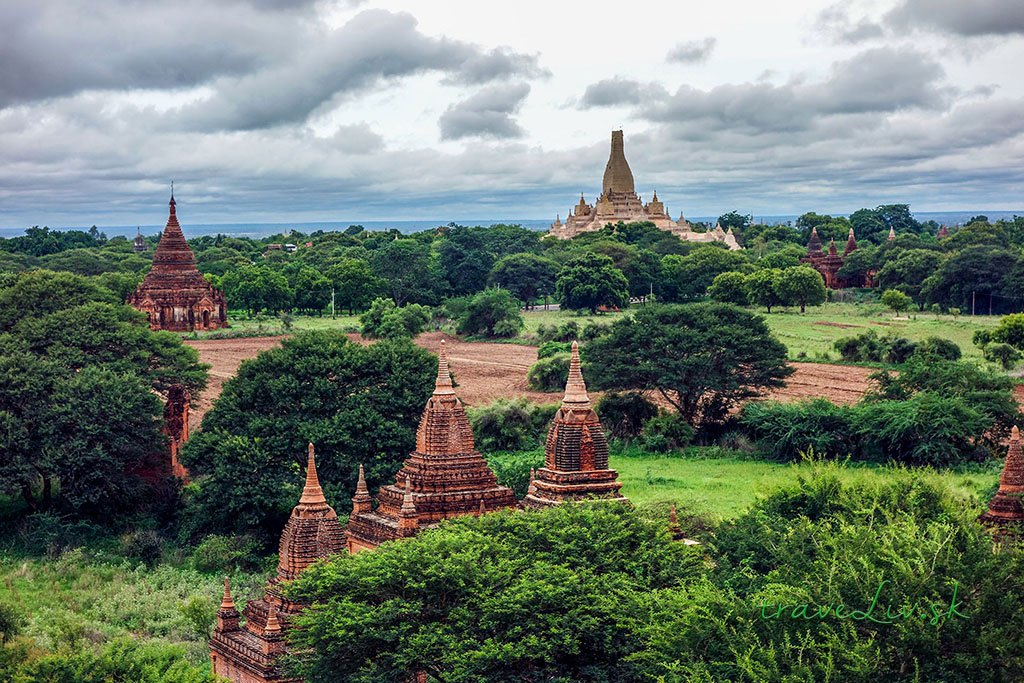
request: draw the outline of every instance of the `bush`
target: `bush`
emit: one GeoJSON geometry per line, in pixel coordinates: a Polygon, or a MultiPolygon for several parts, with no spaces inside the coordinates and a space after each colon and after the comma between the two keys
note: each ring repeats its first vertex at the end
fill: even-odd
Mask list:
{"type": "Polygon", "coordinates": [[[1021,353],[1013,346],[1009,344],[996,342],[988,344],[983,347],[983,353],[986,360],[997,363],[1005,370],[1009,370],[1013,368],[1021,358],[1021,353]]]}
{"type": "Polygon", "coordinates": [[[128,533],[121,537],[121,547],[123,554],[127,557],[141,562],[148,567],[152,567],[159,562],[163,554],[163,539],[155,530],[141,530],[128,533]]]}
{"type": "Polygon", "coordinates": [[[470,298],[457,318],[457,329],[460,334],[494,337],[515,337],[525,324],[520,311],[520,303],[514,299],[508,290],[491,288],[478,293],[470,298]]]}
{"type": "Polygon", "coordinates": [[[478,448],[485,451],[511,451],[535,448],[542,444],[548,426],[558,408],[557,404],[539,406],[524,399],[501,399],[487,406],[470,410],[469,415],[478,448]]]}
{"type": "Polygon", "coordinates": [[[198,572],[213,573],[220,575],[237,571],[258,571],[263,563],[258,541],[246,535],[228,536],[211,534],[205,537],[196,547],[191,556],[191,564],[198,572]]]}
{"type": "Polygon", "coordinates": [[[1009,344],[1020,350],[1024,350],[1024,313],[1017,313],[1004,316],[997,327],[991,331],[989,337],[991,341],[1009,344]]]}
{"type": "Polygon", "coordinates": [[[359,318],[363,328],[363,336],[368,338],[385,339],[412,338],[422,332],[431,319],[431,308],[417,304],[411,304],[401,307],[396,306],[392,299],[382,298],[377,298],[372,303],[369,309],[359,318]]]}
{"type": "Polygon", "coordinates": [[[918,343],[914,353],[924,356],[930,356],[937,357],[942,359],[955,361],[960,359],[962,354],[960,347],[954,342],[944,338],[932,336],[924,339],[918,343]]]}
{"type": "Polygon", "coordinates": [[[582,330],[579,337],[579,341],[591,341],[605,335],[610,333],[611,329],[610,325],[605,323],[590,322],[582,330]]]}
{"type": "Polygon", "coordinates": [[[647,422],[658,415],[658,407],[638,392],[608,392],[597,403],[596,408],[604,428],[611,436],[622,439],[630,439],[639,436],[647,422]]]}
{"type": "Polygon", "coordinates": [[[901,312],[907,310],[913,302],[910,296],[899,290],[891,289],[885,291],[881,296],[881,300],[882,304],[891,309],[897,315],[901,312]]]}
{"type": "Polygon", "coordinates": [[[562,353],[571,353],[571,342],[553,341],[549,341],[541,344],[538,349],[538,359],[547,358],[562,353]]]}
{"type": "Polygon", "coordinates": [[[535,391],[550,392],[555,392],[564,388],[568,375],[570,358],[569,354],[560,353],[550,357],[539,359],[529,369],[527,377],[527,384],[528,388],[535,391]]]}
{"type": "MultiPolygon", "coordinates": [[[[20,633],[23,625],[23,619],[21,610],[6,602],[0,602],[0,643],[5,643],[9,641],[20,633]]],[[[2,655],[0,655],[0,662],[2,662],[2,655]]],[[[0,673],[2,673],[2,668],[0,668],[0,673]]]]}
{"type": "Polygon", "coordinates": [[[537,334],[538,338],[541,342],[553,341],[564,342],[571,342],[580,338],[580,329],[578,323],[574,321],[568,321],[559,325],[553,325],[541,324],[538,328],[537,334]]]}
{"type": "Polygon", "coordinates": [[[681,450],[693,442],[694,430],[680,415],[667,413],[652,418],[645,423],[641,433],[641,442],[643,447],[649,451],[662,453],[681,450]]]}
{"type": "Polygon", "coordinates": [[[853,417],[850,408],[837,405],[823,398],[791,403],[765,402],[753,402],[746,405],[740,414],[740,423],[748,430],[766,455],[778,460],[793,460],[810,451],[834,457],[842,457],[853,455],[858,447],[853,417]]]}
{"type": "Polygon", "coordinates": [[[748,305],[749,301],[747,291],[747,277],[744,273],[733,271],[728,271],[716,275],[706,294],[715,301],[743,306],[748,305]]]}
{"type": "Polygon", "coordinates": [[[497,477],[499,484],[510,487],[515,493],[517,498],[522,499],[526,495],[530,478],[530,470],[539,468],[544,466],[544,453],[541,449],[532,451],[492,453],[486,454],[487,462],[497,477]]]}
{"type": "Polygon", "coordinates": [[[901,364],[907,361],[917,348],[917,344],[905,338],[892,335],[879,336],[873,329],[856,336],[842,338],[834,341],[834,347],[839,353],[842,359],[849,362],[882,362],[896,364],[901,364]]]}

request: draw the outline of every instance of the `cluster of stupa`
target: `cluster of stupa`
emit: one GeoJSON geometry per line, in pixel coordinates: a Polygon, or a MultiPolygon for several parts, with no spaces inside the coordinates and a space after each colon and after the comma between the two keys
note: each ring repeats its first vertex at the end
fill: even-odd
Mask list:
{"type": "MultiPolygon", "coordinates": [[[[127,299],[127,303],[147,315],[151,329],[175,331],[211,330],[227,327],[227,307],[223,293],[211,285],[198,270],[193,252],[186,241],[176,215],[176,204],[172,190],[169,206],[169,216],[158,245],[154,252],[151,269],[137,289],[127,299]]],[[[146,246],[139,236],[136,240],[136,246],[146,246]]]]}
{"type": "MultiPolygon", "coordinates": [[[[368,488],[360,465],[350,519],[344,527],[326,500],[317,477],[313,445],[309,445],[305,488],[281,535],[277,575],[267,583],[263,597],[246,603],[244,625],[226,583],[210,647],[214,674],[234,683],[258,683],[293,681],[280,670],[279,659],[286,649],[284,636],[294,615],[303,607],[283,596],[282,587],[315,561],[346,550],[350,553],[373,549],[386,542],[409,538],[450,518],[515,508],[538,509],[571,501],[624,502],[616,472],[608,467],[608,445],[602,427],[588,395],[581,371],[578,347],[574,341],[564,398],[547,435],[544,466],[532,473],[527,494],[520,503],[511,489],[501,485],[476,446],[468,416],[453,387],[445,346],[442,340],[434,392],[428,400],[417,431],[416,447],[395,476],[395,483],[380,487],[375,501],[368,488]]],[[[681,538],[673,517],[671,531],[681,538]]]]}
{"type": "MultiPolygon", "coordinates": [[[[853,227],[849,230],[847,242],[841,255],[839,254],[834,237],[830,242],[827,252],[823,249],[822,242],[817,232],[816,227],[812,227],[806,255],[800,260],[817,270],[822,276],[826,287],[830,289],[841,289],[849,287],[872,287],[874,283],[874,278],[877,272],[873,270],[867,272],[863,282],[856,282],[839,276],[838,272],[844,264],[847,257],[858,248],[853,227]]],[[[893,242],[896,236],[894,229],[891,227],[886,241],[893,242]]]]}
{"type": "Polygon", "coordinates": [[[700,242],[722,242],[732,249],[740,249],[732,229],[725,231],[719,223],[713,230],[706,232],[696,232],[680,212],[679,220],[672,220],[663,202],[659,200],[655,191],[650,202],[644,203],[635,190],[633,175],[624,154],[623,130],[611,132],[611,149],[603,178],[602,191],[595,204],[587,204],[582,193],[578,204],[570,208],[564,224],[559,215],[551,226],[549,234],[562,239],[568,239],[580,234],[597,231],[609,223],[646,221],[687,241],[700,242]]]}

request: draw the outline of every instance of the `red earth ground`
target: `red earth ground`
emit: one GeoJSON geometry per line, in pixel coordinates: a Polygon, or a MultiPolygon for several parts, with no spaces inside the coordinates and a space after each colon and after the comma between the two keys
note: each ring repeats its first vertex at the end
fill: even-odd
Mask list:
{"type": "MultiPolygon", "coordinates": [[[[467,406],[481,406],[500,398],[522,398],[539,403],[553,403],[559,400],[561,394],[537,392],[527,389],[526,378],[528,369],[536,360],[538,348],[531,346],[465,341],[437,332],[420,335],[415,341],[420,346],[436,353],[442,338],[447,341],[449,360],[458,385],[459,396],[467,406]]],[[[795,373],[788,378],[786,387],[771,393],[769,397],[784,400],[824,397],[842,405],[858,401],[867,388],[867,377],[873,371],[867,368],[813,363],[792,363],[795,373]]],[[[193,401],[190,422],[194,430],[199,428],[202,417],[222,390],[224,382],[236,374],[242,361],[255,357],[259,352],[278,345],[282,336],[210,340],[185,340],[187,344],[198,350],[201,361],[211,365],[209,386],[203,394],[193,401]]],[[[361,343],[368,343],[356,334],[350,338],[361,343]]]]}

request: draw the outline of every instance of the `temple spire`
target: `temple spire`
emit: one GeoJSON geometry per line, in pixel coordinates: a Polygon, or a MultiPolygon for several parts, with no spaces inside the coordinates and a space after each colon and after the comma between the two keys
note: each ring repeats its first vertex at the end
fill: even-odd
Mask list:
{"type": "Polygon", "coordinates": [[[569,404],[573,407],[590,407],[590,400],[582,374],[580,360],[578,343],[574,340],[571,346],[570,366],[563,400],[563,404],[569,404]]]}
{"type": "Polygon", "coordinates": [[[635,192],[634,179],[624,154],[623,130],[619,130],[611,132],[611,148],[603,179],[603,194],[610,197],[610,193],[627,193],[631,194],[635,192]]]}
{"type": "Polygon", "coordinates": [[[277,605],[271,604],[268,614],[264,631],[269,634],[274,633],[279,633],[281,630],[280,622],[277,616],[277,605]]]}
{"type": "Polygon", "coordinates": [[[455,393],[451,379],[445,340],[441,339],[438,355],[438,371],[435,386],[434,395],[452,395],[455,393]]]}
{"type": "Polygon", "coordinates": [[[357,485],[355,494],[352,499],[353,503],[353,514],[368,512],[372,511],[372,500],[365,479],[363,464],[359,464],[359,469],[357,485]]]}
{"type": "Polygon", "coordinates": [[[894,227],[890,227],[890,230],[887,239],[887,241],[891,241],[895,240],[896,236],[895,232],[894,227]]]}
{"type": "Polygon", "coordinates": [[[229,577],[225,576],[224,583],[224,591],[220,608],[222,610],[226,610],[235,609],[235,605],[230,590],[229,577]]]}
{"type": "Polygon", "coordinates": [[[319,481],[315,461],[314,445],[310,442],[308,445],[308,455],[306,477],[306,481],[299,504],[312,505],[322,504],[326,506],[326,500],[319,481]]]}

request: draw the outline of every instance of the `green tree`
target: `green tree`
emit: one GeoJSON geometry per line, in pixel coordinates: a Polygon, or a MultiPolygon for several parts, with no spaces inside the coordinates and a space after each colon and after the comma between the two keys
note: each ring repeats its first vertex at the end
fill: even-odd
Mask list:
{"type": "Polygon", "coordinates": [[[494,256],[489,250],[484,234],[480,228],[457,227],[448,231],[440,241],[437,248],[440,269],[447,281],[450,291],[457,296],[473,293],[481,290],[494,263],[494,256]]]}
{"type": "Polygon", "coordinates": [[[1001,293],[1004,276],[1013,271],[1021,259],[1017,252],[989,245],[978,245],[967,247],[946,259],[932,276],[928,277],[922,285],[921,295],[929,302],[939,303],[946,308],[955,307],[968,310],[987,313],[990,308],[995,312],[1003,312],[1001,300],[992,301],[992,295],[1001,293]]]}
{"type": "Polygon", "coordinates": [[[220,283],[229,302],[242,306],[253,315],[265,310],[274,311],[291,309],[294,294],[284,274],[267,265],[247,265],[228,271],[221,279],[220,283]]]}
{"type": "Polygon", "coordinates": [[[601,305],[611,308],[625,307],[628,303],[628,281],[621,271],[615,268],[611,258],[590,252],[585,252],[568,261],[559,272],[556,284],[556,295],[564,308],[572,310],[586,309],[594,314],[601,305]]]}
{"type": "Polygon", "coordinates": [[[1024,350],[1024,314],[1019,313],[1004,316],[996,327],[989,332],[987,341],[1008,344],[1019,350],[1024,350]]]}
{"type": "Polygon", "coordinates": [[[512,292],[515,297],[524,303],[527,307],[531,307],[538,298],[554,293],[558,264],[549,258],[530,253],[519,253],[505,256],[495,263],[487,279],[489,285],[505,288],[512,292]]]}
{"type": "Polygon", "coordinates": [[[519,309],[520,305],[519,301],[513,298],[507,290],[490,288],[476,294],[469,299],[457,321],[458,334],[479,335],[490,337],[512,337],[517,335],[524,325],[524,321],[519,309]]]}
{"type": "Polygon", "coordinates": [[[747,293],[747,276],[739,272],[725,272],[716,276],[708,290],[708,296],[715,301],[743,306],[749,304],[747,293]]]}
{"type": "Polygon", "coordinates": [[[784,305],[799,305],[801,313],[805,312],[807,305],[815,306],[824,303],[827,294],[824,282],[820,274],[814,269],[808,266],[798,266],[782,270],[775,281],[775,289],[784,305]]]}
{"type": "Polygon", "coordinates": [[[316,269],[308,266],[302,266],[294,276],[290,284],[294,292],[293,304],[299,311],[310,315],[314,313],[321,314],[330,301],[332,284],[330,280],[316,269]]]}
{"type": "Polygon", "coordinates": [[[741,272],[749,271],[750,267],[748,260],[742,253],[715,246],[705,245],[695,249],[685,256],[669,255],[662,258],[662,283],[663,297],[668,301],[681,301],[701,298],[705,296],[715,277],[724,272],[736,271],[741,272]]]}
{"type": "Polygon", "coordinates": [[[367,311],[360,318],[363,330],[363,336],[370,338],[385,339],[406,339],[414,337],[423,331],[429,321],[431,316],[429,308],[418,304],[408,304],[399,308],[391,299],[379,298],[374,300],[367,311]]]}
{"type": "Polygon", "coordinates": [[[40,318],[52,312],[91,302],[121,303],[114,294],[95,280],[74,274],[38,270],[21,273],[11,286],[0,289],[0,332],[8,330],[21,320],[40,318]]]}
{"type": "Polygon", "coordinates": [[[792,370],[786,363],[787,349],[772,336],[763,318],[732,305],[709,302],[685,305],[644,307],[632,317],[615,321],[609,334],[588,343],[588,356],[602,360],[588,367],[588,378],[598,388],[622,390],[656,390],[692,425],[720,423],[740,401],[759,395],[766,389],[781,386],[792,370]]]}
{"type": "Polygon", "coordinates": [[[754,272],[746,277],[747,298],[751,304],[765,306],[769,314],[773,306],[782,305],[783,301],[779,294],[778,285],[782,270],[778,269],[762,269],[754,272]]]}
{"type": "Polygon", "coordinates": [[[885,289],[895,288],[910,296],[916,300],[920,310],[924,310],[925,301],[920,295],[922,286],[925,280],[936,271],[944,259],[943,255],[936,251],[921,249],[911,249],[907,250],[899,250],[895,258],[887,259],[884,266],[878,272],[878,285],[885,289]]]}
{"type": "Polygon", "coordinates": [[[194,478],[195,488],[187,502],[186,531],[195,537],[207,533],[258,533],[266,541],[277,538],[285,519],[301,493],[307,442],[316,443],[318,470],[328,498],[337,510],[347,510],[360,463],[364,464],[370,485],[385,483],[415,444],[415,431],[424,403],[432,391],[437,368],[435,357],[406,340],[384,341],[365,346],[351,342],[344,333],[333,331],[302,332],[243,364],[237,376],[226,383],[221,397],[204,419],[201,431],[192,437],[182,451],[182,460],[194,478]]]}
{"type": "MultiPolygon", "coordinates": [[[[400,306],[407,302],[426,304],[435,302],[435,285],[436,281],[429,246],[413,239],[395,239],[385,243],[382,247],[375,250],[371,256],[370,263],[375,273],[384,283],[396,304],[400,306]]],[[[486,270],[480,281],[486,277],[486,270]]]]}
{"type": "Polygon", "coordinates": [[[900,291],[895,289],[885,290],[881,296],[881,303],[892,310],[897,317],[903,311],[908,309],[912,302],[911,298],[907,295],[900,291]]]}
{"type": "Polygon", "coordinates": [[[342,309],[347,309],[350,315],[355,311],[365,309],[370,303],[384,288],[386,283],[376,276],[368,263],[362,260],[353,258],[344,258],[330,267],[326,274],[333,284],[334,289],[336,306],[342,309]]]}

